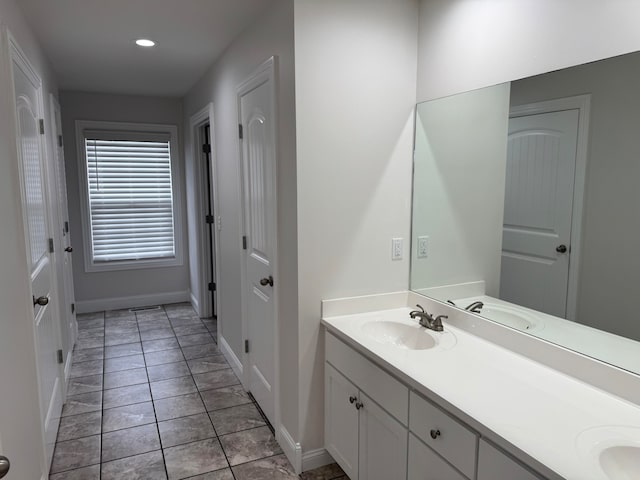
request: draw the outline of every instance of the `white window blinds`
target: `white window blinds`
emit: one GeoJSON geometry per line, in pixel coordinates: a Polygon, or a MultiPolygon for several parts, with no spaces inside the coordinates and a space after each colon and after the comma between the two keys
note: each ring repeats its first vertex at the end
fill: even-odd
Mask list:
{"type": "Polygon", "coordinates": [[[84,131],[85,143],[91,241],[94,263],[175,258],[174,213],[171,167],[171,148],[169,135],[127,132],[84,131]]]}

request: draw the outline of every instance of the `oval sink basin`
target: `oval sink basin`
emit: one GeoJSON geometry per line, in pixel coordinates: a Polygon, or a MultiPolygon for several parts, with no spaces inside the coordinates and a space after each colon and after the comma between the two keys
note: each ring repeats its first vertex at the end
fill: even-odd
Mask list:
{"type": "Polygon", "coordinates": [[[390,321],[373,321],[366,323],[361,327],[364,333],[374,340],[380,343],[395,346],[403,349],[416,350],[425,350],[435,347],[437,343],[433,336],[428,333],[425,328],[415,325],[416,326],[390,321]]]}
{"type": "Polygon", "coordinates": [[[594,478],[605,480],[635,480],[640,479],[640,427],[632,426],[611,425],[591,428],[581,433],[576,440],[576,445],[584,460],[591,465],[591,469],[594,473],[594,478]]]}
{"type": "Polygon", "coordinates": [[[534,329],[538,326],[538,322],[531,316],[516,309],[501,305],[492,303],[490,304],[485,304],[480,313],[483,316],[489,319],[519,330],[526,331],[534,329]]]}
{"type": "Polygon", "coordinates": [[[610,480],[634,480],[640,478],[640,448],[633,446],[616,446],[607,448],[601,452],[599,460],[602,469],[610,480]]]}

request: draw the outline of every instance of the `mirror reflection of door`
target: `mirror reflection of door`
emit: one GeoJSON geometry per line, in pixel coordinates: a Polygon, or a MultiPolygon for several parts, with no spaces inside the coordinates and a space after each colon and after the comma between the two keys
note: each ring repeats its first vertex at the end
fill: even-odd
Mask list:
{"type": "Polygon", "coordinates": [[[500,289],[500,298],[507,301],[560,317],[566,318],[571,248],[570,244],[575,180],[579,110],[565,110],[510,118],[507,157],[505,202],[500,289]]]}

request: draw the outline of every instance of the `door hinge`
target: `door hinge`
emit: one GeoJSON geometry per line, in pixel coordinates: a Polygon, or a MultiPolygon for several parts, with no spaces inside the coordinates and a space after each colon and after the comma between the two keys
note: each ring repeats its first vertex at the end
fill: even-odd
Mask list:
{"type": "Polygon", "coordinates": [[[71,312],[72,314],[75,313],[75,303],[71,303],[71,312]]]}
{"type": "Polygon", "coordinates": [[[63,350],[59,349],[58,351],[57,349],[57,358],[58,364],[63,364],[64,360],[63,355],[63,350]]]}
{"type": "Polygon", "coordinates": [[[244,345],[245,349],[245,353],[249,353],[249,340],[245,340],[244,345]]]}
{"type": "Polygon", "coordinates": [[[238,125],[239,133],[239,138],[242,139],[243,139],[243,128],[242,124],[240,124],[238,125]]]}
{"type": "Polygon", "coordinates": [[[45,128],[44,119],[39,119],[39,124],[40,134],[43,135],[45,134],[45,128]]]}
{"type": "Polygon", "coordinates": [[[69,233],[69,223],[70,222],[66,221],[64,223],[64,229],[65,233],[69,233]]]}
{"type": "Polygon", "coordinates": [[[54,253],[54,242],[53,238],[49,238],[48,240],[49,250],[50,253],[54,253]]]}
{"type": "Polygon", "coordinates": [[[209,144],[203,144],[202,149],[203,149],[203,153],[211,153],[211,145],[209,144]]]}
{"type": "Polygon", "coordinates": [[[206,223],[208,224],[212,224],[214,223],[214,219],[213,215],[206,215],[206,223]]]}
{"type": "Polygon", "coordinates": [[[58,146],[62,148],[63,146],[63,137],[62,135],[58,135],[58,146]]]}
{"type": "Polygon", "coordinates": [[[215,291],[217,290],[217,286],[215,282],[210,282],[208,285],[208,290],[211,291],[215,291]]]}
{"type": "Polygon", "coordinates": [[[242,240],[243,250],[247,250],[247,237],[245,236],[243,236],[242,240]]]}

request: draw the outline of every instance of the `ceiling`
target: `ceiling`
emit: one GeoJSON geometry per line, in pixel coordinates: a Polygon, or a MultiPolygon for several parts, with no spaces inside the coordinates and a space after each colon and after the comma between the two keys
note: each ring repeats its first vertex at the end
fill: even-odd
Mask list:
{"type": "Polygon", "coordinates": [[[37,35],[57,74],[60,88],[64,90],[110,93],[169,96],[183,96],[238,34],[255,21],[271,2],[262,0],[18,0],[28,22],[37,35]],[[157,42],[156,47],[148,49],[136,46],[134,41],[139,38],[150,38],[157,42]]]}

